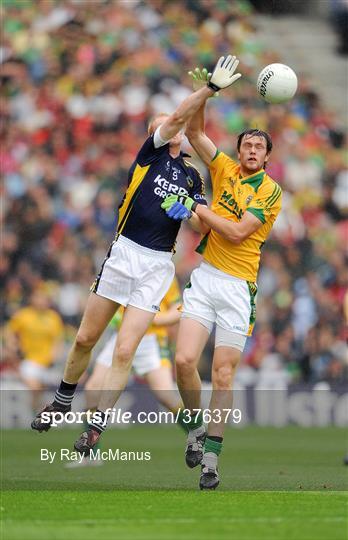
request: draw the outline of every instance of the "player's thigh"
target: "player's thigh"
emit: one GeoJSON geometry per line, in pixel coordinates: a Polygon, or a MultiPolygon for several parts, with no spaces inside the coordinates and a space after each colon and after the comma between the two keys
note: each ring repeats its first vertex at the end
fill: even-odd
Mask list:
{"type": "Polygon", "coordinates": [[[180,320],[177,340],[175,361],[177,366],[179,366],[183,363],[189,363],[195,365],[197,365],[204,348],[208,340],[210,333],[209,329],[203,324],[194,319],[184,317],[180,320]]]}
{"type": "Polygon", "coordinates": [[[35,362],[28,359],[24,359],[20,364],[19,369],[20,376],[23,381],[30,389],[34,391],[43,389],[45,385],[45,377],[47,370],[47,368],[35,362]]]}
{"type": "MultiPolygon", "coordinates": [[[[234,278],[229,281],[224,281],[223,285],[219,285],[222,280],[216,276],[215,281],[216,286],[215,307],[217,316],[216,321],[217,328],[224,329],[229,332],[246,336],[250,335],[255,317],[255,297],[256,293],[252,295],[247,282],[238,278],[234,278]]],[[[257,289],[255,284],[250,284],[250,287],[253,286],[257,289]]]]}
{"type": "Polygon", "coordinates": [[[122,350],[134,354],[140,342],[153,320],[155,313],[131,306],[127,306],[124,313],[121,326],[118,333],[114,356],[122,350]]]}
{"type": "Polygon", "coordinates": [[[118,308],[120,305],[107,298],[101,296],[95,293],[90,293],[87,302],[76,339],[82,343],[91,341],[94,342],[98,340],[118,308]]]}
{"type": "Polygon", "coordinates": [[[91,375],[87,381],[85,386],[85,390],[88,391],[100,391],[102,387],[105,375],[109,368],[108,366],[103,365],[99,364],[95,364],[95,366],[91,375]]]}
{"type": "Polygon", "coordinates": [[[168,367],[162,366],[149,372],[144,376],[151,390],[156,391],[169,390],[174,390],[174,383],[173,379],[172,370],[168,367]]]}
{"type": "Polygon", "coordinates": [[[95,367],[102,366],[108,368],[112,365],[112,360],[118,333],[115,331],[109,338],[106,342],[103,347],[99,352],[96,358],[95,363],[95,367]]]}
{"type": "Polygon", "coordinates": [[[134,371],[137,376],[144,377],[148,373],[158,369],[161,365],[161,357],[160,348],[155,334],[144,334],[146,335],[142,338],[134,356],[132,366],[134,371]]]}
{"type": "Polygon", "coordinates": [[[43,389],[44,387],[43,383],[40,381],[36,379],[28,377],[29,378],[23,377],[22,378],[22,379],[25,385],[32,391],[39,391],[43,389]]]}

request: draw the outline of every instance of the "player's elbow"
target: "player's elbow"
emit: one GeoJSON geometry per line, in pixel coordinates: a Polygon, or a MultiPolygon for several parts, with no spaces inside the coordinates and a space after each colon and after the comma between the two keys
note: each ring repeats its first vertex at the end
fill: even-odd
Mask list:
{"type": "Polygon", "coordinates": [[[205,223],[201,221],[200,224],[199,229],[199,231],[203,236],[207,235],[210,231],[211,230],[210,226],[206,225],[205,223]]]}
{"type": "Polygon", "coordinates": [[[226,234],[228,241],[235,245],[240,245],[243,241],[245,239],[243,235],[239,231],[231,230],[226,234]]]}
{"type": "Polygon", "coordinates": [[[200,129],[199,128],[191,127],[188,126],[185,131],[185,134],[191,144],[195,142],[196,141],[198,141],[202,133],[200,129]]]}
{"type": "Polygon", "coordinates": [[[231,243],[235,245],[239,245],[243,242],[242,241],[241,239],[234,236],[235,235],[230,235],[228,239],[230,242],[231,243]]]}
{"type": "Polygon", "coordinates": [[[185,116],[178,111],[176,111],[171,115],[170,120],[171,124],[181,129],[185,123],[187,119],[185,116]]]}

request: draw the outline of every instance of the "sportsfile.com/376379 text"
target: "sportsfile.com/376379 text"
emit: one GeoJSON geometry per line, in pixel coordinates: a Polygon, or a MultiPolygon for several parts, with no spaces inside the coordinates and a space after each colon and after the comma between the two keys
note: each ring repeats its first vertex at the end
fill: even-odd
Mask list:
{"type": "MultiPolygon", "coordinates": [[[[221,409],[194,409],[192,410],[181,408],[174,412],[170,411],[141,411],[134,413],[113,408],[105,411],[106,415],[106,419],[105,423],[116,424],[177,424],[175,423],[189,424],[200,417],[204,423],[230,423],[239,424],[242,419],[242,413],[240,409],[225,408],[221,409]]],[[[71,411],[66,413],[60,412],[48,413],[42,412],[42,422],[51,423],[52,428],[64,423],[69,424],[83,424],[86,420],[89,424],[92,420],[102,421],[101,412],[86,411],[76,412],[71,411]]]]}

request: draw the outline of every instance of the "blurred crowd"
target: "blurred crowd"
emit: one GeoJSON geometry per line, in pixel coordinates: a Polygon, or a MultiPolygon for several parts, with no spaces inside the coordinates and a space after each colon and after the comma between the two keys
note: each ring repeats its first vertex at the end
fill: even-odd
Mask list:
{"type": "MultiPolygon", "coordinates": [[[[0,271],[5,326],[22,307],[28,306],[33,291],[41,290],[64,322],[66,346],[73,339],[89,290],[113,236],[117,219],[117,208],[126,187],[127,171],[146,136],[147,120],[156,112],[170,112],[191,90],[187,71],[197,66],[212,68],[218,56],[231,52],[240,58],[241,82],[208,103],[206,118],[207,133],[220,149],[235,156],[236,135],[246,127],[257,127],[271,133],[274,146],[267,172],[283,187],[283,210],[263,251],[260,275],[257,324],[253,337],[249,339],[240,372],[257,376],[265,372],[283,374],[288,382],[342,381],[347,379],[346,326],[344,322],[343,303],[347,286],[348,186],[345,119],[337,118],[320,100],[320,89],[312,87],[305,74],[299,74],[299,91],[287,106],[267,105],[257,95],[254,83],[261,68],[278,59],[276,51],[268,50],[257,30],[257,15],[248,0],[183,0],[179,3],[163,0],[96,1],[70,0],[3,0],[1,60],[1,80],[2,84],[0,142],[3,205],[1,210],[2,232],[0,271]]],[[[179,280],[183,286],[200,258],[194,251],[199,239],[187,226],[180,233],[175,260],[179,280]]],[[[5,343],[2,371],[15,373],[23,355],[11,341],[5,343]]],[[[209,377],[212,343],[205,351],[201,366],[203,376],[209,377]]],[[[209,175],[191,148],[185,143],[193,161],[205,175],[209,197],[209,175]]],[[[55,360],[63,364],[64,354],[55,360]]]]}

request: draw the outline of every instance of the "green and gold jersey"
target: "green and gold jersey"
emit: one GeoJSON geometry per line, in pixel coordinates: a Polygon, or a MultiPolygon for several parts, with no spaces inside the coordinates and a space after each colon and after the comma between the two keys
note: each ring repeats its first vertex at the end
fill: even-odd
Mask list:
{"type": "Polygon", "coordinates": [[[211,208],[213,212],[220,216],[238,223],[246,211],[251,212],[262,222],[262,226],[239,245],[233,244],[224,238],[218,233],[212,230],[202,241],[198,250],[203,256],[206,261],[224,272],[248,281],[256,282],[260,258],[260,251],[270,232],[274,222],[281,208],[281,187],[267,175],[263,169],[247,177],[241,177],[239,164],[222,152],[218,152],[210,164],[210,169],[213,191],[213,198],[211,208]]]}

